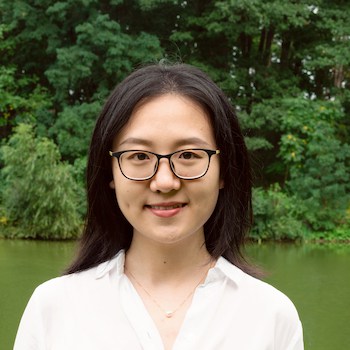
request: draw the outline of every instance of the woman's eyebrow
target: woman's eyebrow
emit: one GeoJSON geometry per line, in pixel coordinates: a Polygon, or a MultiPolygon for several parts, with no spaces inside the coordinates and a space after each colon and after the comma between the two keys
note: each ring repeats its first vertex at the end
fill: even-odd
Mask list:
{"type": "MultiPolygon", "coordinates": [[[[214,147],[209,144],[209,143],[202,139],[197,137],[190,137],[188,138],[180,139],[174,142],[174,147],[179,147],[187,145],[195,145],[199,147],[208,147],[210,148],[214,147]]],[[[151,140],[133,137],[129,137],[121,142],[118,146],[127,145],[141,145],[149,147],[150,147],[155,143],[151,140]]]]}
{"type": "Polygon", "coordinates": [[[135,144],[139,145],[150,146],[152,145],[152,141],[140,138],[131,137],[124,140],[118,145],[122,146],[121,145],[129,144],[133,145],[135,144]]]}
{"type": "Polygon", "coordinates": [[[191,145],[195,145],[201,147],[212,147],[211,145],[204,140],[200,138],[196,137],[189,137],[191,138],[186,138],[179,140],[175,144],[177,145],[175,146],[191,145]]]}

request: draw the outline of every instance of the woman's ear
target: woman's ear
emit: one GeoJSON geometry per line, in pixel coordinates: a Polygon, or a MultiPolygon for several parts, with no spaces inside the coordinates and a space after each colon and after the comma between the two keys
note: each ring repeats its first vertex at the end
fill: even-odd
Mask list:
{"type": "Polygon", "coordinates": [[[109,186],[111,189],[115,189],[115,185],[114,180],[111,180],[109,184],[109,186]]]}
{"type": "Polygon", "coordinates": [[[222,179],[220,179],[219,188],[220,190],[224,188],[224,180],[222,179]]]}

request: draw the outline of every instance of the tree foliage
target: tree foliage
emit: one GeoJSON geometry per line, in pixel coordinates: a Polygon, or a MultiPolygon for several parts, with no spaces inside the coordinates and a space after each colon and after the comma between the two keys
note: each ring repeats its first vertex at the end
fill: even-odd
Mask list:
{"type": "MultiPolygon", "coordinates": [[[[283,212],[285,223],[294,220],[302,225],[304,230],[327,230],[339,225],[349,225],[349,165],[350,105],[349,77],[350,51],[349,23],[350,3],[342,0],[299,0],[295,1],[273,0],[196,0],[192,1],[174,0],[40,0],[0,1],[0,135],[5,139],[13,135],[13,127],[24,121],[35,125],[38,134],[49,138],[58,145],[62,159],[74,166],[73,176],[81,194],[84,184],[83,172],[90,134],[100,107],[112,88],[137,66],[164,58],[194,64],[208,73],[223,89],[237,108],[250,150],[255,174],[257,226],[271,232],[269,236],[283,238],[283,227],[293,226],[297,236],[301,232],[298,225],[277,225],[276,212],[283,212]],[[293,201],[298,201],[303,211],[287,211],[293,201]],[[268,228],[264,223],[269,221],[276,229],[268,228]],[[262,203],[269,208],[262,212],[262,203]]],[[[261,228],[254,232],[255,237],[266,235],[261,228]]]]}
{"type": "Polygon", "coordinates": [[[328,101],[319,102],[299,99],[291,99],[284,101],[286,112],[282,119],[282,129],[284,133],[280,142],[280,156],[286,165],[288,172],[286,186],[289,192],[294,192],[304,202],[307,207],[304,220],[314,229],[333,229],[336,225],[346,222],[345,213],[349,204],[350,180],[350,144],[341,141],[339,130],[343,129],[344,114],[339,103],[328,101]]]}

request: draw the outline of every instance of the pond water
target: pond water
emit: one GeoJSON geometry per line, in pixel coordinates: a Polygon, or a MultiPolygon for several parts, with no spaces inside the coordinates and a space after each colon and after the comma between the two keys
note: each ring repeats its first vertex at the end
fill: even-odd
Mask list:
{"type": "MultiPolygon", "coordinates": [[[[254,261],[266,271],[266,281],[277,287],[291,298],[298,309],[304,328],[305,350],[344,350],[350,348],[350,245],[314,245],[310,244],[298,245],[265,244],[261,245],[254,245],[247,246],[248,255],[254,261]]],[[[22,241],[14,241],[0,240],[0,350],[11,350],[20,318],[27,302],[34,288],[39,284],[48,279],[59,275],[72,257],[74,250],[74,243],[22,241]]]]}

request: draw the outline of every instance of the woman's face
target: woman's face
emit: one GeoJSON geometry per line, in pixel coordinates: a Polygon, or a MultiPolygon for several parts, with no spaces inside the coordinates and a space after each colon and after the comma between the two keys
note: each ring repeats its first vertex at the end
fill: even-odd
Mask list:
{"type": "MultiPolygon", "coordinates": [[[[217,202],[219,190],[222,186],[219,170],[219,155],[211,156],[210,166],[205,176],[194,180],[182,180],[176,177],[171,170],[168,159],[164,158],[160,160],[158,169],[155,175],[149,180],[137,181],[130,180],[124,177],[120,170],[117,159],[113,157],[112,164],[113,180],[109,185],[115,190],[117,201],[122,212],[134,229],[133,239],[146,240],[164,244],[171,244],[193,239],[204,240],[204,225],[211,215],[217,202]]],[[[129,121],[113,141],[113,151],[138,150],[149,151],[165,155],[182,149],[200,148],[216,150],[216,144],[209,118],[202,107],[188,98],[174,94],[166,94],[146,101],[135,108],[129,121]]]]}

